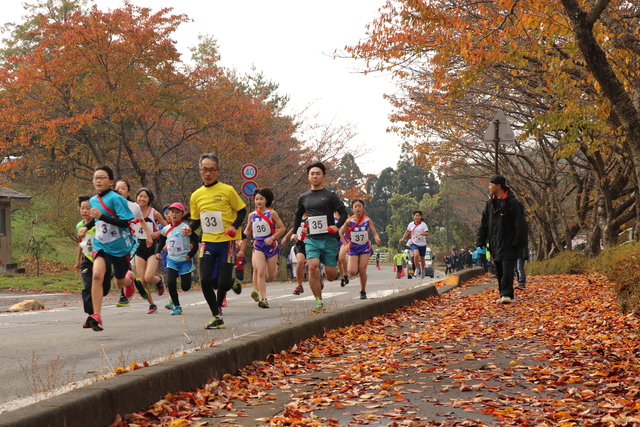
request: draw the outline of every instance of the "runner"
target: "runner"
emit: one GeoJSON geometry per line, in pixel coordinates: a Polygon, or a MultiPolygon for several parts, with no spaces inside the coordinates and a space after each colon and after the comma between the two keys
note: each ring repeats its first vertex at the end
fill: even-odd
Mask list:
{"type": "MultiPolygon", "coordinates": [[[[338,267],[340,275],[342,276],[340,285],[343,287],[349,284],[349,277],[347,263],[347,255],[348,249],[347,245],[348,239],[346,235],[342,231],[340,234],[340,239],[338,243],[339,250],[338,255],[338,267]]],[[[340,217],[334,213],[334,221],[337,223],[340,217]]]]}
{"type": "Polygon", "coordinates": [[[308,230],[307,214],[304,212],[302,218],[301,223],[295,233],[292,232],[296,229],[292,229],[285,238],[289,237],[294,243],[294,251],[296,258],[296,274],[297,286],[292,293],[295,295],[299,295],[304,292],[303,284],[305,276],[306,264],[306,252],[304,243],[308,230]]]}
{"type": "Polygon", "coordinates": [[[320,263],[324,264],[326,279],[333,282],[339,275],[336,268],[338,251],[339,228],[344,224],[348,215],[342,202],[335,193],[323,187],[326,174],[326,168],[320,161],[306,167],[311,189],[301,195],[298,202],[293,228],[297,231],[301,224],[303,215],[306,211],[308,218],[308,234],[304,241],[309,273],[309,284],[316,300],[316,306],[313,311],[319,313],[324,311],[324,304],[322,300],[322,292],[320,270],[320,263]],[[335,223],[333,214],[336,210],[340,215],[339,222],[335,223]]]}
{"type": "Polygon", "coordinates": [[[426,238],[429,234],[427,225],[422,220],[422,211],[416,210],[413,214],[414,222],[409,223],[405,232],[399,242],[402,243],[408,235],[411,235],[406,245],[410,247],[413,253],[413,262],[414,274],[417,278],[419,274],[423,279],[425,275],[424,267],[425,269],[426,238]]]}
{"type": "Polygon", "coordinates": [[[360,293],[360,299],[366,299],[367,268],[370,256],[373,254],[372,246],[369,237],[369,230],[373,234],[376,244],[380,244],[381,240],[375,228],[373,221],[364,214],[364,201],[360,199],[356,199],[351,202],[351,207],[354,213],[345,223],[340,232],[346,239],[348,243],[346,244],[349,257],[348,264],[349,274],[353,276],[359,274],[361,290],[360,293]]]}
{"type": "Polygon", "coordinates": [[[219,182],[217,179],[221,169],[218,157],[210,152],[200,156],[199,167],[203,185],[192,194],[190,202],[191,216],[190,226],[183,229],[183,233],[187,235],[196,230],[202,225],[203,230],[200,248],[200,277],[203,293],[213,316],[206,326],[206,329],[220,329],[225,328],[218,303],[224,300],[227,290],[232,289],[239,294],[243,288],[233,281],[233,275],[235,241],[240,239],[242,234],[238,232],[246,216],[246,206],[233,187],[219,182]],[[216,298],[216,288],[220,292],[216,298]]]}
{"type": "Polygon", "coordinates": [[[171,300],[164,306],[172,310],[170,315],[178,315],[182,314],[182,308],[180,304],[177,289],[177,280],[179,275],[181,282],[181,289],[186,292],[191,288],[191,274],[195,269],[193,259],[198,250],[199,240],[198,236],[194,233],[190,233],[187,237],[182,230],[188,226],[183,220],[185,209],[181,203],[173,203],[170,207],[170,224],[162,228],[159,243],[156,247],[156,260],[160,260],[162,251],[166,246],[168,271],[167,276],[167,284],[171,300]]]}
{"type": "MultiPolygon", "coordinates": [[[[148,235],[148,228],[145,222],[142,213],[138,204],[129,199],[131,191],[130,185],[125,179],[121,179],[116,182],[115,187],[116,192],[126,199],[129,208],[133,214],[135,219],[130,225],[130,230],[134,240],[134,244],[129,255],[130,260],[134,261],[134,256],[139,246],[151,247],[153,243],[151,239],[138,239],[138,236],[144,236],[148,235]]],[[[117,307],[125,307],[130,305],[130,299],[133,295],[133,285],[138,291],[143,299],[148,299],[149,295],[141,281],[137,280],[133,275],[131,262],[127,275],[133,284],[124,287],[121,291],[121,296],[119,300],[116,304],[117,307]]]]}
{"type": "MultiPolygon", "coordinates": [[[[76,262],[76,268],[81,274],[83,284],[82,297],[84,310],[87,315],[94,314],[91,295],[92,289],[93,261],[93,254],[95,231],[95,225],[87,230],[83,238],[79,240],[76,262]]],[[[82,219],[76,226],[76,233],[91,221],[90,210],[90,196],[78,196],[78,200],[80,212],[82,219]]],[[[107,295],[110,289],[111,270],[109,265],[103,280],[103,296],[107,295]]],[[[85,321],[82,328],[90,328],[89,324],[85,321]]]]}
{"type": "Polygon", "coordinates": [[[103,285],[108,266],[113,265],[116,286],[120,289],[131,283],[126,276],[129,269],[129,262],[128,255],[133,244],[129,229],[129,222],[135,218],[128,206],[126,199],[110,189],[114,182],[113,170],[107,165],[99,165],[94,169],[93,184],[98,193],[89,200],[91,208],[89,214],[93,219],[79,230],[78,235],[80,239],[84,238],[88,230],[95,225],[96,231],[94,242],[92,288],[91,296],[94,314],[88,317],[86,322],[94,331],[103,331],[103,325],[101,317],[102,300],[104,292],[103,285]]]}
{"type": "MultiPolygon", "coordinates": [[[[149,309],[147,313],[152,314],[157,311],[157,305],[154,303],[151,295],[150,284],[155,284],[159,296],[164,295],[164,282],[161,275],[156,275],[159,262],[155,255],[156,251],[153,246],[147,247],[141,243],[135,255],[135,260],[136,270],[140,279],[148,294],[149,309]]],[[[153,191],[145,187],[141,187],[136,194],[136,201],[140,208],[144,221],[148,227],[148,231],[144,233],[140,227],[138,230],[139,238],[146,234],[147,240],[156,240],[161,233],[158,229],[158,225],[166,226],[167,224],[161,214],[150,205],[154,199],[153,191]]]]}
{"type": "Polygon", "coordinates": [[[276,280],[278,255],[280,251],[277,242],[277,238],[284,233],[285,228],[276,211],[270,208],[274,199],[274,194],[269,188],[256,190],[254,197],[256,210],[252,212],[244,232],[247,236],[251,233],[254,240],[252,254],[253,276],[253,289],[251,296],[261,308],[270,308],[266,296],[266,281],[265,276],[270,280],[276,280]]]}

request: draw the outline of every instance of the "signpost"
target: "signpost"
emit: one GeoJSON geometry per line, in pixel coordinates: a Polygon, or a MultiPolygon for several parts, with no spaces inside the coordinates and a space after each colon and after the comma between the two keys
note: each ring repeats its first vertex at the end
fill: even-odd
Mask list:
{"type": "Polygon", "coordinates": [[[253,180],[257,177],[258,173],[258,169],[255,164],[249,163],[243,165],[241,169],[241,175],[245,181],[242,185],[241,190],[242,194],[248,198],[249,203],[250,211],[252,210],[252,200],[255,190],[258,189],[258,184],[253,180]]]}
{"type": "Polygon", "coordinates": [[[258,169],[257,168],[254,164],[249,163],[244,165],[243,165],[241,169],[241,173],[242,177],[246,180],[253,180],[257,177],[258,173],[258,169]]]}
{"type": "Polygon", "coordinates": [[[499,144],[506,144],[514,142],[514,133],[509,123],[506,118],[505,114],[502,110],[498,110],[491,123],[487,128],[484,135],[484,142],[495,142],[495,175],[499,174],[498,164],[499,144]]]}
{"type": "Polygon", "coordinates": [[[257,183],[253,181],[245,181],[242,186],[241,190],[243,194],[247,197],[251,198],[254,194],[254,192],[258,187],[257,183]]]}

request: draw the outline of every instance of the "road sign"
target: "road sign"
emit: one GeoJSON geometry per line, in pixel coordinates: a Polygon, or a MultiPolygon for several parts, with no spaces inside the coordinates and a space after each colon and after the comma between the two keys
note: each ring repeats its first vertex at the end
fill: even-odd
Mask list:
{"type": "Polygon", "coordinates": [[[508,144],[514,142],[514,133],[503,111],[499,110],[496,114],[494,118],[487,128],[484,135],[484,142],[496,142],[496,124],[498,124],[498,128],[497,139],[500,144],[508,144]]]}
{"type": "Polygon", "coordinates": [[[256,166],[253,164],[248,163],[242,166],[241,170],[241,174],[244,179],[247,180],[252,180],[256,178],[258,174],[258,170],[256,166]]]}
{"type": "Polygon", "coordinates": [[[252,197],[254,195],[254,191],[258,188],[258,184],[253,181],[247,181],[243,183],[242,188],[241,190],[244,195],[248,197],[252,197]]]}

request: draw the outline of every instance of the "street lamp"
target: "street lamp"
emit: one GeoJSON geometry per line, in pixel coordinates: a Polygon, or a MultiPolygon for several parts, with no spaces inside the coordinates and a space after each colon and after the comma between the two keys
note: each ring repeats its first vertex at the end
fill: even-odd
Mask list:
{"type": "Polygon", "coordinates": [[[514,133],[509,123],[506,118],[505,114],[502,110],[498,110],[491,123],[487,128],[484,135],[484,142],[491,142],[495,143],[495,174],[499,175],[498,164],[499,144],[510,144],[514,143],[514,133]]]}

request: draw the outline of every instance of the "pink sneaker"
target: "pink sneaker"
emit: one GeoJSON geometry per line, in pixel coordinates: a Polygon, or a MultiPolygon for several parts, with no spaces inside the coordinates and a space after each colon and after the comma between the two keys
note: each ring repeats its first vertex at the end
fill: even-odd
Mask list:
{"type": "Polygon", "coordinates": [[[135,292],[135,279],[133,274],[130,270],[126,275],[131,280],[131,284],[123,288],[125,297],[128,299],[131,299],[135,292]]]}
{"type": "Polygon", "coordinates": [[[222,302],[221,306],[224,307],[228,306],[227,305],[227,302],[226,297],[222,302]]]}
{"type": "Polygon", "coordinates": [[[93,314],[88,317],[86,322],[90,328],[91,328],[95,331],[103,331],[103,329],[102,325],[103,325],[100,314],[93,314]]]}

